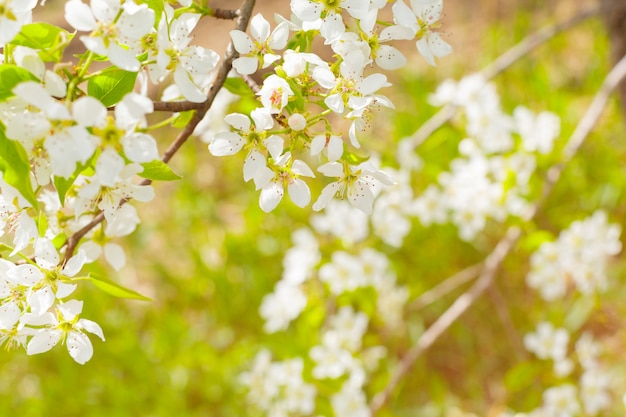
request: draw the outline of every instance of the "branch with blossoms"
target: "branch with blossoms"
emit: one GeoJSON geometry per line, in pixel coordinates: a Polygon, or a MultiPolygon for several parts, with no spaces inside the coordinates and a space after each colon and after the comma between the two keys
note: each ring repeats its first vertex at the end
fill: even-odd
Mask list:
{"type": "Polygon", "coordinates": [[[210,152],[218,156],[233,155],[245,147],[244,181],[253,180],[260,193],[259,205],[265,212],[275,209],[286,190],[297,207],[309,206],[312,195],[306,182],[316,177],[307,160],[323,160],[317,171],[335,180],[326,185],[312,209],[323,210],[335,196],[342,196],[365,213],[372,212],[375,188],[395,182],[358,153],[358,133],[365,129],[373,108],[393,106],[378,90],[389,85],[384,74],[366,70],[374,64],[381,70],[396,70],[407,61],[398,49],[385,43],[412,39],[428,62],[434,64],[434,57],[447,55],[451,49],[436,32],[443,2],[413,2],[410,8],[400,1],[392,6],[393,22],[381,22],[377,16],[387,3],[346,0],[335,5],[301,0],[292,1],[293,21],[280,17],[274,31],[260,13],[251,19],[250,35],[245,33],[255,2],[247,0],[236,10],[215,9],[189,0],[181,0],[174,7],[167,1],[68,0],[65,4],[65,19],[75,32],[31,20],[36,1],[5,6],[6,20],[0,38],[4,51],[0,87],[1,114],[0,145],[2,219],[9,245],[2,275],[2,342],[11,347],[25,347],[29,354],[42,353],[63,342],[74,359],[83,364],[92,357],[92,347],[84,331],[103,337],[101,329],[80,319],[80,302],[66,299],[83,280],[117,297],[146,299],[139,294],[95,273],[80,274],[86,265],[103,257],[118,271],[127,263],[125,253],[115,240],[133,233],[140,221],[133,202],[150,202],[154,196],[153,182],[180,179],[167,164],[193,134],[203,134],[199,127],[223,86],[258,102],[251,114],[233,113],[224,118],[234,131],[217,133],[208,138],[210,152]],[[205,18],[236,19],[229,47],[222,58],[211,49],[192,44],[192,32],[205,18]],[[151,131],[171,125],[181,130],[161,156],[151,131]],[[335,53],[335,62],[327,62],[311,51],[313,38],[320,34],[335,53]],[[61,63],[65,49],[77,43],[85,47],[71,67],[61,63]],[[148,85],[167,85],[159,101],[147,96],[148,85]],[[248,77],[259,70],[273,71],[258,87],[248,77]],[[149,115],[157,111],[174,113],[169,118],[151,125],[149,115]],[[344,118],[350,128],[333,127],[330,116],[344,118]]]}

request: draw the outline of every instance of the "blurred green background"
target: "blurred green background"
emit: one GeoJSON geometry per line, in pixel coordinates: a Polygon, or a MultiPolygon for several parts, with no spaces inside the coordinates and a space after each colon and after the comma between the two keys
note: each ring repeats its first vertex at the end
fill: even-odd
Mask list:
{"type": "MultiPolygon", "coordinates": [[[[270,215],[259,211],[256,192],[241,180],[241,157],[215,159],[198,139],[185,145],[172,162],[173,170],[185,178],[179,182],[156,185],[157,201],[136,205],[143,221],[138,231],[124,241],[130,263],[119,274],[107,269],[111,277],[153,299],[152,303],[114,299],[92,287],[84,286],[75,296],[85,301],[82,316],[98,322],[105,331],[106,343],[93,338],[95,355],[84,367],[73,362],[62,345],[45,354],[29,357],[22,350],[0,354],[0,416],[253,416],[257,412],[246,405],[244,390],[237,385],[237,378],[261,347],[269,347],[278,359],[304,353],[309,336],[297,326],[277,335],[265,335],[257,307],[281,276],[282,253],[291,246],[290,233],[307,222],[307,213],[285,201],[270,215]]],[[[547,314],[558,315],[563,306],[546,306],[524,286],[528,253],[522,245],[507,261],[494,287],[419,360],[382,416],[441,416],[453,405],[487,416],[496,415],[504,402],[520,410],[536,407],[541,391],[531,389],[538,381],[549,384],[549,365],[513,366],[530,362],[520,343],[527,326],[547,314]]],[[[480,1],[448,0],[445,4],[445,37],[456,50],[432,69],[408,44],[405,49],[411,63],[398,74],[388,92],[398,110],[378,119],[364,149],[374,149],[392,164],[394,143],[413,132],[437,110],[427,104],[428,96],[443,79],[477,71],[530,33],[547,24],[566,18],[584,4],[570,1],[480,1]]],[[[601,20],[596,17],[551,40],[495,79],[506,111],[521,103],[537,112],[549,109],[562,117],[562,138],[569,136],[610,67],[606,31],[601,20]]],[[[625,226],[626,144],[619,104],[615,98],[596,129],[570,167],[536,222],[538,227],[555,233],[600,207],[608,211],[611,219],[625,226]]],[[[483,259],[504,229],[494,225],[475,244],[461,243],[452,227],[421,228],[417,224],[400,249],[378,248],[392,256],[400,283],[409,285],[413,298],[455,272],[483,259]]],[[[624,286],[617,285],[585,312],[589,329],[611,341],[606,357],[624,363],[621,348],[626,341],[624,286]]],[[[423,310],[406,312],[407,329],[399,334],[381,336],[390,351],[388,367],[411,346],[411,335],[434,321],[463,288],[423,310]]],[[[422,159],[443,170],[461,137],[453,123],[438,131],[420,151],[422,159]]],[[[414,181],[416,194],[435,179],[436,168],[414,181]]],[[[370,395],[385,386],[386,372],[373,379],[370,395]]],[[[613,280],[618,283],[625,266],[621,260],[613,265],[613,280]]],[[[159,139],[163,150],[176,132],[167,131],[159,139]]],[[[271,10],[287,2],[260,2],[262,9],[271,10]]],[[[51,11],[59,3],[49,0],[51,11]]]]}

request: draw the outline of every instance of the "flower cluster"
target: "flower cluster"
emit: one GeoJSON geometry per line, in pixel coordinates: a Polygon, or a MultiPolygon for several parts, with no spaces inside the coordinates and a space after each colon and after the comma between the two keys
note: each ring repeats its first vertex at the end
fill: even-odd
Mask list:
{"type": "Polygon", "coordinates": [[[413,1],[411,10],[400,1],[394,4],[394,19],[378,32],[375,25],[386,2],[341,1],[335,4],[305,0],[293,0],[291,4],[293,22],[278,16],[278,25],[272,30],[269,22],[259,14],[251,19],[250,36],[238,29],[230,32],[233,43],[240,56],[232,64],[243,77],[262,69],[273,70],[271,74],[265,78],[257,93],[261,106],[251,112],[250,116],[234,113],[224,117],[233,130],[215,134],[209,141],[209,150],[216,156],[233,155],[244,149],[246,153],[243,171],[245,181],[253,179],[257,190],[261,191],[259,204],[266,213],[276,207],[287,189],[293,203],[302,208],[310,203],[311,195],[306,180],[316,176],[305,160],[324,158],[317,171],[325,176],[337,179],[325,187],[313,205],[315,211],[325,208],[333,197],[339,196],[366,213],[371,214],[377,186],[394,184],[391,178],[368,162],[355,164],[348,143],[354,148],[360,148],[358,133],[367,128],[372,111],[380,107],[394,107],[390,100],[378,93],[382,88],[390,85],[383,73],[366,71],[373,64],[383,70],[398,69],[407,61],[398,49],[381,43],[396,40],[418,39],[418,49],[434,65],[433,54],[443,56],[452,51],[436,32],[443,2],[439,0],[420,5],[420,1],[413,1]],[[290,30],[295,32],[294,39],[304,39],[316,29],[335,54],[336,62],[328,62],[309,50],[310,45],[305,41],[280,53],[287,45],[290,30]],[[343,118],[347,127],[338,131],[327,121],[330,116],[343,118]],[[344,15],[355,21],[361,30],[354,32],[344,15]]]}
{"type": "Polygon", "coordinates": [[[431,185],[415,201],[414,209],[421,222],[427,226],[433,223],[445,223],[450,221],[458,227],[460,237],[465,240],[471,240],[485,228],[488,220],[504,221],[509,216],[520,216],[528,207],[530,194],[529,179],[536,169],[538,155],[551,152],[553,143],[559,133],[559,120],[554,114],[546,112],[535,115],[529,110],[523,107],[516,108],[512,117],[504,113],[499,102],[499,97],[493,85],[485,82],[480,75],[471,75],[456,83],[450,79],[442,83],[430,101],[436,105],[452,105],[462,110],[465,117],[467,137],[460,142],[458,148],[460,155],[450,163],[450,171],[441,172],[438,179],[439,185],[431,185]]]}
{"type": "Polygon", "coordinates": [[[598,291],[605,291],[608,285],[606,275],[607,263],[610,257],[616,255],[621,251],[620,226],[616,224],[608,224],[606,212],[598,211],[586,219],[574,222],[567,230],[562,231],[556,241],[543,243],[539,249],[531,256],[531,269],[526,279],[528,285],[539,292],[542,298],[547,301],[552,301],[564,297],[570,288],[575,287],[580,293],[588,295],[598,291]]]}

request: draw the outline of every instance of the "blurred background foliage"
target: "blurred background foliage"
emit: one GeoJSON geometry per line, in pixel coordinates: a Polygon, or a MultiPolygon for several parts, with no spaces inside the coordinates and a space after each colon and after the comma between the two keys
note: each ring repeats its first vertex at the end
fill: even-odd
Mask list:
{"type": "MultiPolygon", "coordinates": [[[[154,299],[150,302],[117,300],[93,288],[83,287],[77,297],[85,300],[83,316],[102,324],[107,342],[94,341],[95,355],[84,367],[73,362],[61,345],[48,354],[29,357],[21,351],[0,354],[0,416],[252,416],[257,414],[245,404],[245,391],[237,385],[237,378],[261,347],[268,347],[278,359],[305,354],[316,338],[308,329],[319,324],[319,314],[308,311],[286,332],[266,336],[257,310],[264,295],[271,292],[282,271],[282,254],[291,246],[290,232],[307,224],[308,214],[285,201],[271,214],[263,214],[257,205],[258,193],[241,180],[241,157],[213,158],[203,143],[198,140],[186,144],[172,162],[173,169],[185,178],[179,182],[156,185],[157,201],[137,205],[143,222],[138,231],[124,241],[130,263],[119,274],[99,265],[122,284],[154,299]]],[[[454,406],[486,416],[496,415],[506,404],[521,410],[537,407],[542,391],[538,384],[550,385],[550,363],[533,361],[521,344],[522,337],[542,317],[557,317],[568,311],[582,324],[609,342],[606,357],[624,369],[626,286],[621,285],[625,262],[616,261],[611,272],[612,290],[588,306],[547,305],[524,285],[529,253],[538,246],[529,239],[521,243],[503,266],[495,284],[417,363],[380,416],[453,416],[444,412],[454,406]]],[[[393,166],[394,143],[413,132],[438,110],[426,103],[439,82],[449,77],[458,78],[478,70],[538,28],[563,19],[583,7],[583,2],[514,0],[446,1],[444,9],[446,38],[456,51],[432,69],[415,53],[413,44],[405,45],[410,64],[396,76],[388,93],[397,108],[378,117],[364,147],[379,152],[382,159],[393,166]]],[[[562,117],[562,141],[570,135],[610,67],[606,31],[600,18],[593,18],[562,34],[536,50],[495,79],[506,112],[522,104],[537,112],[549,110],[562,117]]],[[[603,207],[625,230],[626,144],[618,101],[614,98],[597,128],[570,165],[537,220],[537,228],[557,234],[571,223],[603,207]]],[[[453,226],[421,227],[417,222],[402,248],[377,247],[391,256],[400,283],[409,286],[412,299],[458,271],[483,259],[504,231],[503,226],[493,224],[473,243],[460,242],[453,226]]],[[[390,370],[424,328],[434,321],[466,287],[461,288],[423,309],[406,308],[406,330],[380,336],[390,355],[382,364],[390,370]]],[[[417,195],[454,156],[461,133],[454,121],[435,133],[418,151],[427,168],[414,181],[417,195]]],[[[383,388],[389,373],[383,371],[370,383],[371,395],[383,388]]],[[[285,1],[259,2],[265,11],[284,6],[285,1]]],[[[160,140],[164,150],[176,131],[165,132],[160,140]]],[[[50,1],[41,14],[58,6],[61,2],[50,1]]]]}

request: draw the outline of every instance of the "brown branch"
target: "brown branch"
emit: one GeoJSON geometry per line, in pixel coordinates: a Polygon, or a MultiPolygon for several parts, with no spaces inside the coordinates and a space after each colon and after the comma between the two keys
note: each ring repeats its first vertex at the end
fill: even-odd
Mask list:
{"type": "Polygon", "coordinates": [[[483,267],[483,262],[479,263],[466,268],[456,273],[443,281],[431,289],[422,294],[408,305],[407,310],[412,311],[422,309],[446,295],[460,286],[470,281],[479,275],[483,267]]]}
{"type": "MultiPolygon", "coordinates": [[[[528,54],[534,49],[546,42],[561,32],[567,30],[589,18],[598,14],[606,9],[606,5],[585,10],[562,22],[545,27],[527,37],[494,60],[491,64],[484,68],[480,72],[486,81],[493,78],[528,54]]],[[[456,106],[448,105],[442,108],[433,116],[429,119],[412,135],[408,139],[414,149],[418,147],[437,130],[452,118],[456,112],[456,106]]]]}
{"type": "Polygon", "coordinates": [[[213,8],[211,16],[217,18],[217,19],[232,20],[240,16],[239,11],[240,10],[225,9],[217,8],[213,8]]]}
{"type": "Polygon", "coordinates": [[[154,111],[179,112],[189,111],[192,110],[196,110],[202,106],[202,103],[198,103],[186,101],[172,102],[162,102],[158,101],[153,103],[154,111]]]}
{"type": "MultiPolygon", "coordinates": [[[[479,297],[491,284],[497,270],[514,245],[521,235],[521,230],[516,226],[511,226],[493,250],[484,261],[484,267],[477,281],[468,290],[455,300],[451,306],[421,335],[417,342],[402,359],[399,366],[392,375],[386,387],[374,396],[370,404],[372,415],[378,411],[388,400],[392,392],[403,378],[410,370],[416,361],[479,297]]],[[[558,181],[566,165],[574,156],[597,122],[608,101],[610,95],[626,76],[626,57],[625,55],[609,73],[580,121],[573,132],[564,148],[562,161],[551,168],[546,175],[545,181],[546,185],[540,198],[522,217],[526,221],[532,220],[544,203],[558,181]]]]}
{"type": "MultiPolygon", "coordinates": [[[[211,87],[207,95],[207,99],[202,103],[197,104],[197,110],[192,119],[179,134],[174,141],[164,153],[162,159],[163,162],[167,163],[181,147],[193,133],[196,126],[202,119],[212,104],[218,92],[223,86],[228,74],[232,67],[232,61],[237,57],[237,53],[231,40],[228,46],[225,55],[214,79],[211,87]]],[[[80,240],[91,230],[104,220],[104,213],[101,211],[93,220],[69,237],[66,243],[66,249],[64,259],[65,263],[72,256],[80,240]]],[[[237,11],[238,20],[237,18],[236,29],[245,31],[252,13],[256,0],[244,0],[241,6],[237,11]]],[[[151,184],[151,180],[144,180],[139,185],[147,185],[151,184]]],[[[129,200],[120,200],[120,206],[126,203],[129,200]]]]}
{"type": "Polygon", "coordinates": [[[393,391],[404,377],[410,370],[416,361],[479,297],[491,283],[501,263],[521,234],[519,227],[510,227],[504,237],[484,261],[484,267],[478,279],[467,291],[457,298],[451,306],[422,334],[417,342],[402,359],[399,366],[392,375],[386,387],[380,392],[374,396],[370,404],[370,409],[373,415],[386,403],[393,391]]]}

